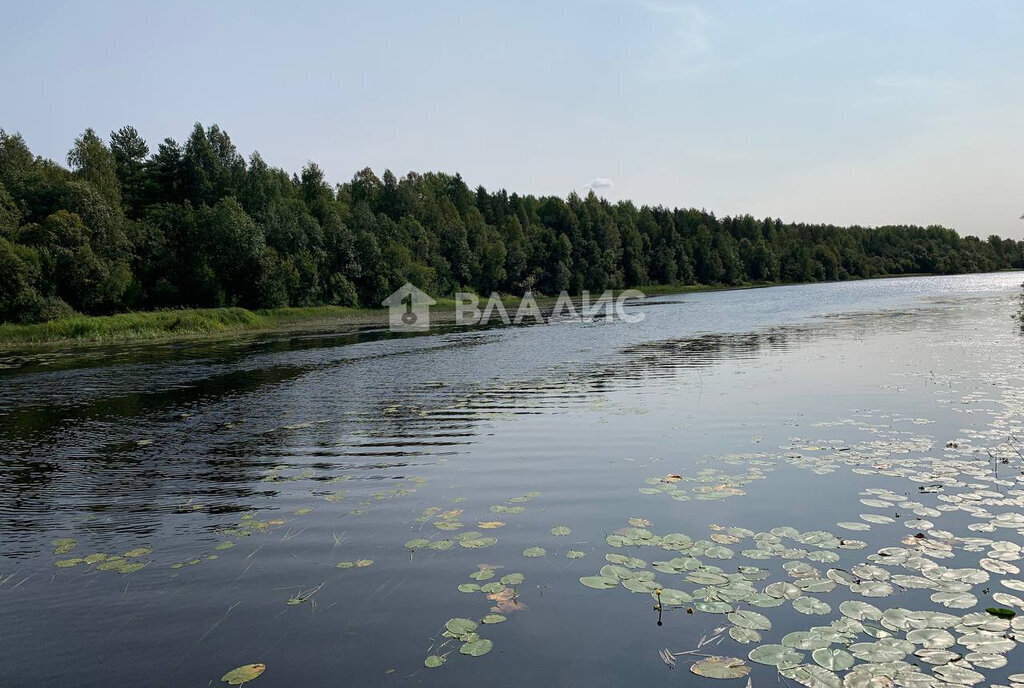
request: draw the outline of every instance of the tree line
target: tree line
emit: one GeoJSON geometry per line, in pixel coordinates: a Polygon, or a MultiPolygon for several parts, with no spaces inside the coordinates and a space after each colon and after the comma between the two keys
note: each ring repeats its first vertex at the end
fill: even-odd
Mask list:
{"type": "Polygon", "coordinates": [[[236,305],[251,308],[317,305],[374,306],[407,280],[435,296],[462,291],[552,294],[660,284],[737,285],[754,282],[811,282],[918,273],[949,274],[1024,267],[1024,243],[991,235],[986,241],[939,226],[842,227],[739,216],[721,218],[705,210],[613,204],[593,194],[538,197],[469,187],[458,174],[411,173],[400,179],[388,170],[380,177],[365,168],[346,183],[331,186],[320,167],[311,161],[296,175],[268,165],[257,152],[245,160],[222,128],[197,124],[183,143],[167,137],[153,149],[131,125],[111,133],[107,142],[90,128],[74,141],[64,165],[32,154],[23,137],[0,130],[0,321],[39,322],[76,312],[91,314],[182,306],[205,307],[236,305]]]}

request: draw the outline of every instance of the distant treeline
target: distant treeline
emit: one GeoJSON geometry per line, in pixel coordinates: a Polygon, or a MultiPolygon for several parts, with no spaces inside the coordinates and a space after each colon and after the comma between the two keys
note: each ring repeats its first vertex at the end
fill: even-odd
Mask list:
{"type": "Polygon", "coordinates": [[[366,168],[348,183],[332,186],[313,162],[296,175],[270,166],[256,152],[246,162],[223,130],[198,124],[183,144],[167,138],[153,151],[132,126],[112,133],[107,143],[89,128],[72,144],[65,166],[33,155],[21,136],[0,132],[0,321],[38,322],[77,311],[90,314],[165,307],[238,305],[253,308],[330,304],[374,306],[407,280],[437,296],[458,290],[551,293],[662,284],[741,284],[751,282],[808,282],[918,273],[963,273],[1024,266],[1024,243],[992,236],[984,241],[938,226],[837,227],[740,216],[720,218],[704,210],[612,204],[596,196],[536,197],[469,188],[459,175],[414,172],[400,179],[387,170],[380,178],[366,168]]]}

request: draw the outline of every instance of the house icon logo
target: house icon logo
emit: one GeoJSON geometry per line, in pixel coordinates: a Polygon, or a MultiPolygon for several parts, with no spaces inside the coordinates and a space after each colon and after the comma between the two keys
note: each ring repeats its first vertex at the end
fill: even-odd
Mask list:
{"type": "Polygon", "coordinates": [[[408,282],[383,301],[382,305],[389,308],[389,327],[392,332],[420,332],[429,330],[429,320],[430,306],[438,303],[424,292],[408,282]]]}

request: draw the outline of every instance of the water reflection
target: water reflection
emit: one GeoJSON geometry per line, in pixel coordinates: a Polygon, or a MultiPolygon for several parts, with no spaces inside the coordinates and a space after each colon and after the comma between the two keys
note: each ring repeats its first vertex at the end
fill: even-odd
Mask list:
{"type": "MultiPolygon", "coordinates": [[[[725,361],[755,360],[826,338],[856,339],[896,319],[921,323],[930,311],[920,309],[910,312],[891,312],[733,334],[709,333],[683,338],[627,344],[608,356],[598,347],[573,360],[544,366],[539,373],[487,380],[484,354],[503,343],[502,331],[455,333],[437,338],[385,339],[375,332],[370,341],[388,346],[371,348],[356,335],[348,336],[345,346],[313,347],[314,337],[204,354],[203,358],[177,363],[136,362],[58,372],[22,373],[8,389],[0,417],[4,470],[0,477],[0,527],[25,533],[56,528],[72,513],[104,513],[110,530],[156,530],[165,515],[180,512],[178,504],[193,499],[215,502],[215,512],[254,509],[254,499],[270,499],[297,486],[263,482],[267,471],[281,465],[313,472],[293,482],[345,479],[366,482],[385,474],[465,453],[490,421],[506,416],[541,416],[589,406],[595,399],[617,390],[643,387],[658,379],[683,379],[700,385],[699,371],[725,361]],[[464,356],[477,354],[477,364],[464,365],[464,356]],[[15,404],[9,401],[19,392],[28,397],[15,404]]],[[[593,347],[608,330],[607,326],[566,323],[541,334],[575,337],[582,334],[593,347]]],[[[516,328],[514,334],[529,337],[531,328],[516,328]]]]}

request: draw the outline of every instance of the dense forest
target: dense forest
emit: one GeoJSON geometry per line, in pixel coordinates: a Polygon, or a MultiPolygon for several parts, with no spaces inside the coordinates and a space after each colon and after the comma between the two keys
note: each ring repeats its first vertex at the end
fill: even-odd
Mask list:
{"type": "Polygon", "coordinates": [[[387,170],[380,178],[366,168],[346,183],[332,186],[314,162],[295,175],[268,165],[256,152],[246,162],[223,129],[197,124],[183,144],[168,137],[153,149],[130,125],[112,133],[106,142],[90,128],[75,140],[64,165],[33,155],[21,136],[0,131],[0,321],[39,322],[78,312],[92,314],[182,306],[376,305],[406,280],[437,296],[458,290],[551,293],[660,284],[724,284],[840,280],[910,273],[962,273],[1024,266],[1024,243],[992,236],[984,241],[938,226],[837,227],[740,216],[720,218],[704,210],[612,204],[596,196],[536,197],[469,187],[458,174],[411,173],[400,179],[387,170]]]}

